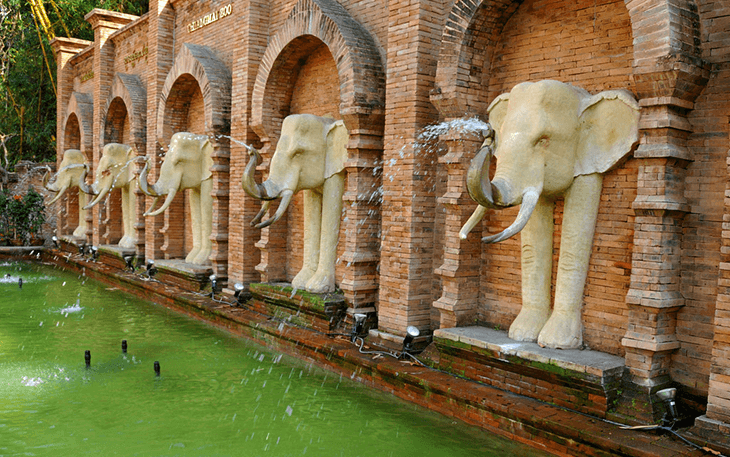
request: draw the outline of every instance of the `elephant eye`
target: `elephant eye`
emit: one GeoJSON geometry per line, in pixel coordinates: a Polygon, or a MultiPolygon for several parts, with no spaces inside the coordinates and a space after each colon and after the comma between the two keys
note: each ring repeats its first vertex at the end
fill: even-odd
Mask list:
{"type": "Polygon", "coordinates": [[[549,144],[549,138],[546,136],[540,136],[535,143],[536,146],[545,147],[549,144]]]}
{"type": "Polygon", "coordinates": [[[105,177],[106,176],[110,175],[111,173],[112,172],[108,169],[104,169],[101,174],[101,175],[105,177]]]}

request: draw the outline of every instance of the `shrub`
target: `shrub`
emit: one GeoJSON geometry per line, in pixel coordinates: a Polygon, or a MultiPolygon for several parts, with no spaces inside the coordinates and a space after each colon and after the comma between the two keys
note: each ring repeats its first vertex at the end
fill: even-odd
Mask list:
{"type": "Polygon", "coordinates": [[[33,240],[41,236],[42,226],[45,221],[45,205],[42,196],[31,187],[24,195],[13,195],[6,190],[0,191],[0,237],[3,245],[30,245],[33,240]]]}

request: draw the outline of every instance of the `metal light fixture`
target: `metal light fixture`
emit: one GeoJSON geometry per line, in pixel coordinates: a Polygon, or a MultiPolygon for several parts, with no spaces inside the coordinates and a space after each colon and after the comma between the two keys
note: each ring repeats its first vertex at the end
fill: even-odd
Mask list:
{"type": "Polygon", "coordinates": [[[80,244],[78,247],[79,253],[80,255],[84,255],[86,246],[85,244],[80,244]]]}
{"type": "Polygon", "coordinates": [[[353,343],[359,335],[363,332],[365,322],[367,318],[367,314],[357,313],[353,315],[354,321],[353,326],[350,337],[353,343]]]}
{"type": "Polygon", "coordinates": [[[243,284],[239,283],[235,283],[234,286],[234,297],[239,305],[241,305],[244,298],[243,292],[245,288],[243,284]]]}
{"type": "Polygon", "coordinates": [[[51,238],[55,248],[59,248],[59,241],[58,237],[54,235],[52,238],[51,238]]]}
{"type": "Polygon", "coordinates": [[[91,246],[91,252],[92,260],[95,261],[97,260],[99,253],[98,248],[95,246],[91,246]]]}
{"type": "Polygon", "coordinates": [[[656,393],[657,397],[665,403],[667,411],[662,419],[662,425],[670,428],[673,427],[678,418],[678,414],[675,401],[677,390],[676,388],[668,388],[659,391],[656,393]]]}
{"type": "Polygon", "coordinates": [[[134,266],[133,264],[134,260],[134,256],[132,255],[124,255],[123,258],[126,263],[126,269],[127,267],[130,271],[134,271],[134,266]]]}
{"type": "Polygon", "coordinates": [[[146,269],[145,274],[150,278],[154,276],[156,274],[157,270],[154,264],[154,260],[148,260],[146,265],[146,269]]]}
{"type": "Polygon", "coordinates": [[[217,283],[217,278],[215,274],[211,274],[209,277],[209,279],[211,283],[211,298],[215,298],[214,297],[216,291],[217,283]]]}
{"type": "Polygon", "coordinates": [[[404,358],[406,354],[410,354],[413,349],[413,342],[416,337],[420,336],[420,332],[417,327],[413,326],[408,326],[406,330],[406,335],[403,341],[403,346],[401,354],[401,358],[404,358]]]}

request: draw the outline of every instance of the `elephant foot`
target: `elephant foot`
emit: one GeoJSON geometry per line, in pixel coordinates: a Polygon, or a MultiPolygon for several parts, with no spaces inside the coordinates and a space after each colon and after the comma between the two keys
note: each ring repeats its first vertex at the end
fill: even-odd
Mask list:
{"type": "Polygon", "coordinates": [[[132,249],[136,247],[136,241],[133,237],[125,236],[118,242],[118,246],[123,248],[132,249]]]}
{"type": "Polygon", "coordinates": [[[210,263],[209,256],[210,258],[211,250],[201,249],[200,249],[195,257],[192,261],[191,263],[193,263],[199,265],[205,265],[210,263]]]}
{"type": "Polygon", "coordinates": [[[335,288],[334,274],[316,272],[307,282],[305,288],[308,292],[315,293],[325,293],[334,292],[335,288]]]}
{"type": "Polygon", "coordinates": [[[292,281],[292,287],[295,289],[306,289],[308,281],[314,276],[316,270],[306,267],[304,267],[294,278],[292,281]]]}
{"type": "Polygon", "coordinates": [[[548,320],[549,314],[549,309],[527,308],[523,307],[518,315],[509,328],[509,338],[518,341],[522,341],[533,342],[537,341],[540,331],[548,320]]]}
{"type": "Polygon", "coordinates": [[[200,248],[195,248],[195,246],[187,256],[186,255],[185,262],[187,263],[196,264],[195,260],[200,252],[200,248]]]}
{"type": "Polygon", "coordinates": [[[537,342],[542,347],[547,347],[555,349],[579,349],[582,345],[582,329],[581,316],[579,311],[574,313],[558,312],[554,312],[543,328],[538,337],[537,342]]]}

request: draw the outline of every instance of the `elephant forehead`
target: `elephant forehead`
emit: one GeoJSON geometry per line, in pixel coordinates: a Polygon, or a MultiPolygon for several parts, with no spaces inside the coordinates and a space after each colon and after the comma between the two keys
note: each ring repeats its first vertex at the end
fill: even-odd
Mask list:
{"type": "Polygon", "coordinates": [[[178,132],[172,136],[171,140],[171,144],[186,141],[194,141],[198,142],[204,140],[208,138],[207,136],[186,132],[178,132]]]}
{"type": "Polygon", "coordinates": [[[83,153],[79,150],[66,150],[61,163],[61,167],[66,166],[73,164],[83,164],[85,161],[85,157],[83,153]]]}

